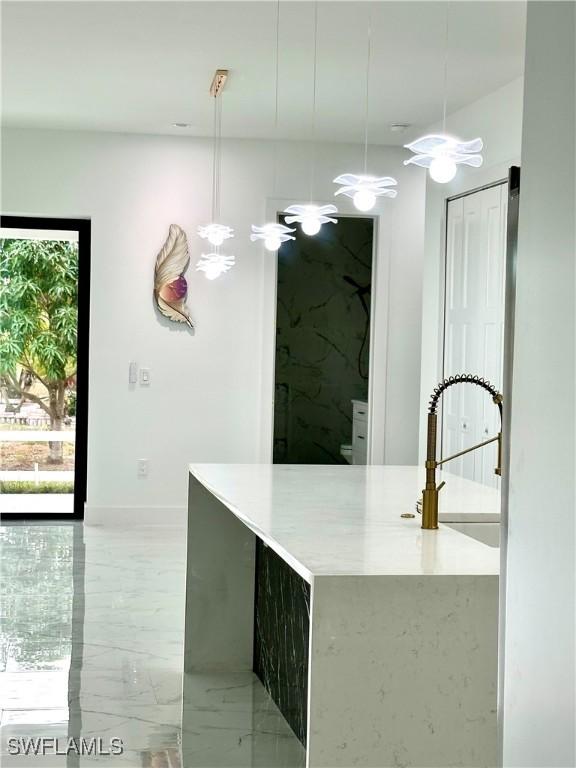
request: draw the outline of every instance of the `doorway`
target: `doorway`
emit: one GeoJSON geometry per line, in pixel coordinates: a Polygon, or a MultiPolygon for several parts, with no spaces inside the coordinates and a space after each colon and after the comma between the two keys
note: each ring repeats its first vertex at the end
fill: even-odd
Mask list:
{"type": "Polygon", "coordinates": [[[2,519],[29,520],[39,518],[82,519],[86,497],[87,451],[88,361],[90,253],[90,221],[82,220],[2,216],[0,221],[0,509],[2,519]]]}
{"type": "Polygon", "coordinates": [[[366,463],[369,420],[369,396],[374,233],[374,221],[371,217],[338,217],[338,224],[324,226],[316,236],[310,237],[298,230],[294,234],[296,239],[283,244],[278,253],[277,284],[273,463],[329,464],[366,463]]]}
{"type": "MultiPolygon", "coordinates": [[[[468,373],[488,379],[501,393],[503,381],[504,298],[506,254],[508,183],[503,181],[447,200],[444,309],[443,379],[456,374],[468,373]]],[[[442,403],[442,456],[449,456],[481,442],[498,433],[500,427],[498,411],[482,390],[466,386],[448,388],[442,403]]],[[[456,459],[449,464],[449,472],[498,489],[500,480],[494,473],[497,447],[491,446],[456,459]]]]}

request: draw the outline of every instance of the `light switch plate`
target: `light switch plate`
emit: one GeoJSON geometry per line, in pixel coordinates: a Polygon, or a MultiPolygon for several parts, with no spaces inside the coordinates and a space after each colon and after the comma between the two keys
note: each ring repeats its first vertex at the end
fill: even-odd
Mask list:
{"type": "Polygon", "coordinates": [[[141,368],[140,371],[140,382],[141,386],[149,386],[150,384],[150,369],[148,368],[141,368]]]}
{"type": "Polygon", "coordinates": [[[132,360],[129,364],[129,384],[137,384],[138,380],[138,363],[132,360]]]}

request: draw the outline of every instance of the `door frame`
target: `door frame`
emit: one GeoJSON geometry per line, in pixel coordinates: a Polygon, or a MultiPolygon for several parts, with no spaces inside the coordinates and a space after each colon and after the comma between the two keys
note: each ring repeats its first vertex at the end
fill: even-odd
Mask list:
{"type": "MultiPolygon", "coordinates": [[[[386,387],[388,322],[387,289],[390,269],[389,252],[390,243],[381,236],[383,232],[389,231],[387,209],[374,213],[361,213],[343,201],[337,214],[339,218],[369,218],[373,220],[371,309],[370,324],[368,403],[368,431],[367,464],[384,464],[386,416],[386,387]],[[386,286],[386,291],[380,289],[382,285],[386,286]]],[[[264,264],[261,288],[261,300],[263,323],[261,342],[262,368],[260,399],[260,443],[257,461],[272,464],[274,432],[277,284],[278,254],[266,252],[262,249],[264,264]]],[[[266,204],[266,221],[277,221],[277,217],[283,214],[287,206],[301,201],[295,199],[269,198],[266,204]]],[[[318,201],[319,205],[330,201],[318,201]]]]}
{"type": "Polygon", "coordinates": [[[88,401],[89,387],[89,353],[90,297],[91,221],[87,219],[40,217],[21,215],[0,215],[0,228],[72,231],[78,233],[78,309],[77,331],[76,432],[74,478],[74,504],[72,514],[42,512],[25,514],[8,512],[0,514],[1,520],[15,520],[22,522],[51,519],[62,521],[83,520],[87,488],[88,401]]]}
{"type": "MultiPolygon", "coordinates": [[[[438,380],[442,381],[445,377],[446,337],[447,297],[448,271],[448,229],[449,203],[484,191],[492,188],[508,184],[508,177],[504,177],[458,193],[445,198],[443,208],[442,233],[441,268],[442,272],[440,284],[440,311],[438,360],[439,364],[438,380]]],[[[444,414],[443,401],[439,406],[440,414],[439,418],[440,448],[440,455],[443,456],[444,444],[444,414]]]]}
{"type": "Polygon", "coordinates": [[[443,201],[442,219],[441,268],[440,294],[439,351],[438,362],[439,360],[439,368],[438,375],[440,380],[444,378],[445,364],[445,341],[446,303],[448,272],[448,260],[447,256],[448,238],[448,209],[451,202],[467,197],[498,186],[508,184],[508,176],[498,179],[447,197],[443,201]]]}

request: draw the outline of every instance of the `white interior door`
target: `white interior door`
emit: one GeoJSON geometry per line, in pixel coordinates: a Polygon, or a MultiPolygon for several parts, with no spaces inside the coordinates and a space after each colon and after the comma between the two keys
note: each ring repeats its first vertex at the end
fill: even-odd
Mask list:
{"type": "MultiPolygon", "coordinates": [[[[464,373],[483,376],[500,390],[502,386],[507,184],[501,184],[448,202],[447,219],[444,356],[444,377],[464,373]]],[[[449,456],[496,434],[500,428],[498,410],[485,391],[471,385],[463,384],[447,389],[443,404],[442,455],[449,456]]],[[[446,468],[458,475],[496,487],[500,479],[494,474],[498,450],[495,444],[453,460],[446,468]]]]}

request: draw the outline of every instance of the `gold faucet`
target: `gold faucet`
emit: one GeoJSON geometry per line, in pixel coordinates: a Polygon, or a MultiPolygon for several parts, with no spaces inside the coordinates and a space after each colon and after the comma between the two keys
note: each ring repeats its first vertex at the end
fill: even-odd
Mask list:
{"type": "Polygon", "coordinates": [[[493,402],[499,407],[500,419],[502,425],[502,405],[503,397],[489,382],[480,377],[467,374],[462,374],[450,377],[441,382],[435,389],[429,405],[427,430],[427,456],[425,464],[426,472],[426,485],[423,491],[422,506],[422,529],[433,530],[438,528],[438,495],[445,482],[436,485],[436,468],[451,460],[496,441],[498,441],[498,459],[495,471],[497,475],[501,475],[501,464],[502,434],[501,429],[496,436],[439,461],[436,460],[437,429],[437,406],[440,397],[446,389],[455,384],[464,383],[470,383],[482,387],[492,395],[493,402]]]}

